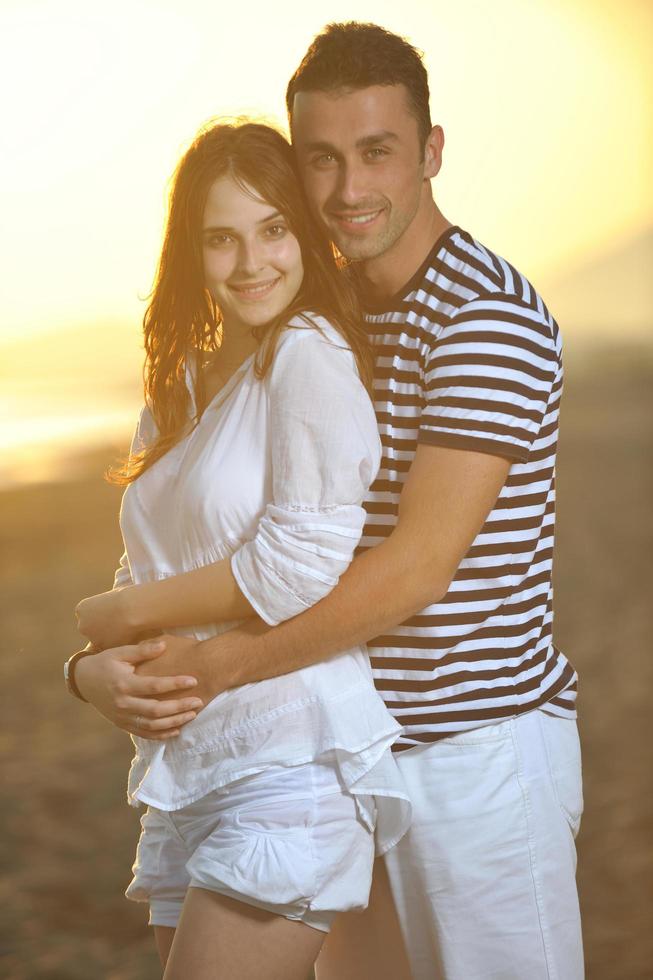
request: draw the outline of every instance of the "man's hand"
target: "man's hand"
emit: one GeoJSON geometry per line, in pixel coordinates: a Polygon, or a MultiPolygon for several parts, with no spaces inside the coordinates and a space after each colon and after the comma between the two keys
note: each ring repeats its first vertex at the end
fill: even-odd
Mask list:
{"type": "MultiPolygon", "coordinates": [[[[163,740],[179,734],[180,727],[192,720],[203,705],[196,692],[197,679],[187,673],[172,676],[164,666],[163,675],[152,670],[149,677],[140,671],[146,666],[155,667],[165,648],[165,643],[151,639],[140,644],[107,649],[97,654],[81,658],[76,664],[75,679],[81,694],[108,720],[122,730],[146,739],[163,740]],[[192,696],[183,697],[183,691],[193,688],[192,696]]],[[[167,636],[167,640],[180,640],[188,645],[196,641],[167,636]]],[[[190,666],[187,658],[184,667],[190,666]]]]}
{"type": "MultiPolygon", "coordinates": [[[[214,656],[206,657],[203,643],[187,637],[168,634],[164,634],[157,637],[155,642],[162,645],[163,651],[156,658],[145,660],[136,667],[136,675],[140,678],[168,678],[192,670],[196,683],[193,693],[205,705],[226,687],[218,676],[219,659],[214,656]]],[[[225,636],[231,636],[228,632],[225,636]]]]}

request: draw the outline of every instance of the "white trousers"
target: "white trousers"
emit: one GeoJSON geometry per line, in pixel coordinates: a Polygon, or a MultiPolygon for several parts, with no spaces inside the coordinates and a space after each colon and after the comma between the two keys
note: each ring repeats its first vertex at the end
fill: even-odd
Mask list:
{"type": "Polygon", "coordinates": [[[536,710],[521,716],[397,754],[397,760],[413,802],[413,823],[407,835],[385,858],[415,980],[581,980],[584,975],[579,909],[575,879],[576,855],[574,840],[582,812],[580,751],[576,723],[536,710]]]}

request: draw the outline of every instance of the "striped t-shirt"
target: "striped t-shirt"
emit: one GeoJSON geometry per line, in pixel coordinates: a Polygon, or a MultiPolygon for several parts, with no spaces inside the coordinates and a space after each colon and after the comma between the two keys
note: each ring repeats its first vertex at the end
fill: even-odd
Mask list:
{"type": "Polygon", "coordinates": [[[367,518],[361,550],[380,543],[396,525],[401,490],[419,443],[484,452],[508,458],[512,463],[509,476],[489,517],[461,563],[445,597],[368,644],[377,689],[405,731],[396,748],[404,749],[545,706],[547,711],[567,717],[575,716],[576,674],[553,642],[552,573],[555,506],[555,460],[562,379],[561,344],[558,326],[529,282],[510,265],[455,226],[442,236],[409,284],[396,296],[380,304],[366,303],[366,316],[376,353],[375,404],[383,447],[382,466],[366,500],[367,518]]]}

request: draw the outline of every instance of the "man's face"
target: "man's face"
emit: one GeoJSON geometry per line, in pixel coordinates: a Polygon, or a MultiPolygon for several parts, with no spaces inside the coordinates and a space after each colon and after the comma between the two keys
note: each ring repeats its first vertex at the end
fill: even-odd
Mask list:
{"type": "Polygon", "coordinates": [[[427,141],[426,155],[419,137],[417,120],[410,112],[407,91],[403,85],[375,86],[357,90],[301,92],[295,96],[292,113],[293,142],[306,193],[313,209],[342,254],[353,260],[369,260],[387,252],[410,225],[424,200],[424,180],[436,174],[439,164],[434,163],[432,149],[427,141]]]}

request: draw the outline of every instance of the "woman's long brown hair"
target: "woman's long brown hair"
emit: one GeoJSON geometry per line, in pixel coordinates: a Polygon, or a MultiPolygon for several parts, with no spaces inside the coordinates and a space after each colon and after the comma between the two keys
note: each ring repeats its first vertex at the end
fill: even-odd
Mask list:
{"type": "MultiPolygon", "coordinates": [[[[200,352],[219,352],[222,326],[220,314],[205,287],[201,233],[204,210],[211,185],[226,174],[247,189],[251,189],[282,214],[300,245],[304,270],[302,286],[290,307],[258,332],[257,377],[263,378],[271,366],[280,333],[294,315],[309,311],[323,315],[338,329],[355,356],[359,374],[369,392],[372,386],[372,355],[351,279],[338,269],[333,250],[311,216],[294,165],[292,149],[282,134],[265,125],[249,122],[215,124],[199,134],[178,165],[173,178],[166,229],[154,287],[143,320],[146,357],[144,371],[145,398],[158,429],[157,440],[108,474],[111,482],[126,484],[136,479],[189,431],[190,397],[186,382],[187,363],[200,352]]],[[[202,372],[197,370],[196,402],[201,416],[205,398],[202,372]]]]}

